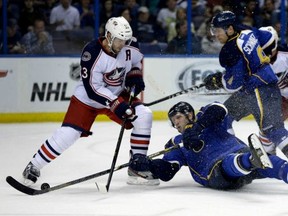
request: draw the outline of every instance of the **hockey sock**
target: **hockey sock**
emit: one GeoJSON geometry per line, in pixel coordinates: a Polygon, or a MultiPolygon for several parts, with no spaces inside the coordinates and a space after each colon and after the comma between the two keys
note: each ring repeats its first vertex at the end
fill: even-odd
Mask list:
{"type": "Polygon", "coordinates": [[[251,155],[250,153],[246,153],[244,154],[229,154],[222,162],[222,167],[227,176],[232,177],[238,177],[246,175],[250,173],[251,163],[249,158],[251,155]]]}
{"type": "Polygon", "coordinates": [[[135,121],[132,122],[133,126],[133,129],[131,134],[130,141],[131,149],[133,154],[142,154],[147,155],[148,147],[150,142],[152,123],[152,113],[150,109],[149,108],[142,105],[140,105],[135,107],[135,112],[138,117],[135,121]]]}
{"type": "Polygon", "coordinates": [[[130,141],[131,149],[133,154],[142,154],[147,155],[148,148],[150,141],[150,130],[140,129],[133,129],[132,133],[131,134],[130,141]]]}
{"type": "Polygon", "coordinates": [[[279,176],[284,182],[288,184],[288,162],[285,162],[280,168],[279,172],[279,176]]]}
{"type": "Polygon", "coordinates": [[[274,168],[261,169],[257,169],[257,172],[261,174],[262,176],[270,178],[274,178],[277,179],[282,180],[287,183],[288,183],[288,162],[274,155],[270,155],[269,158],[272,163],[273,167],[274,168]]]}
{"type": "Polygon", "coordinates": [[[51,138],[47,139],[41,146],[31,161],[38,169],[40,169],[46,165],[59,156],[68,148],[79,138],[80,138],[81,132],[74,129],[70,127],[61,127],[55,131],[51,138]]]}

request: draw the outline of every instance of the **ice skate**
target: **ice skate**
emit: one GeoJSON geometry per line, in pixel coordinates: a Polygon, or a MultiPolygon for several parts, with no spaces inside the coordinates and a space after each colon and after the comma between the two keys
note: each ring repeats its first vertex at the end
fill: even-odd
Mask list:
{"type": "Polygon", "coordinates": [[[155,185],[159,185],[160,183],[159,179],[154,177],[152,173],[149,170],[149,162],[146,156],[141,154],[136,154],[132,156],[129,162],[128,175],[127,184],[134,185],[151,185],[149,186],[155,185]]]}
{"type": "Polygon", "coordinates": [[[29,163],[24,170],[22,174],[24,179],[24,183],[27,185],[32,185],[30,184],[36,183],[37,180],[39,176],[40,178],[40,170],[30,162],[29,163]]]}
{"type": "Polygon", "coordinates": [[[253,168],[259,168],[264,169],[269,168],[273,168],[273,166],[266,152],[263,147],[261,142],[256,134],[251,134],[248,138],[249,146],[251,154],[251,159],[250,159],[253,166],[253,168]]]}

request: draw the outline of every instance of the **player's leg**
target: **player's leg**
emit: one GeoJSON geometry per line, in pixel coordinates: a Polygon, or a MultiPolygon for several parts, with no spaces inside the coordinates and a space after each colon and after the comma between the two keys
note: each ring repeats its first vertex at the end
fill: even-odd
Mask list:
{"type": "Polygon", "coordinates": [[[130,164],[128,170],[128,176],[127,183],[130,184],[159,185],[160,183],[159,179],[154,177],[149,168],[149,162],[146,157],[148,149],[150,143],[152,123],[152,114],[151,110],[147,107],[143,105],[139,105],[135,107],[135,112],[138,117],[133,123],[132,121],[133,127],[130,138],[131,152],[131,157],[129,162],[130,164]]]}
{"type": "Polygon", "coordinates": [[[288,157],[288,131],[285,129],[283,120],[282,111],[282,101],[281,103],[282,98],[279,90],[277,87],[269,86],[265,86],[254,90],[255,100],[251,101],[251,111],[258,124],[259,128],[263,134],[283,152],[288,157]]]}
{"type": "Polygon", "coordinates": [[[272,161],[273,168],[261,169],[257,169],[257,172],[263,176],[265,177],[278,179],[283,181],[288,184],[288,162],[282,159],[275,155],[271,155],[269,156],[271,163],[272,161]]]}
{"type": "Polygon", "coordinates": [[[236,153],[227,155],[227,156],[222,162],[222,167],[227,176],[231,177],[232,178],[240,177],[246,175],[248,175],[251,171],[256,169],[258,168],[265,169],[272,166],[271,162],[263,147],[261,142],[255,134],[253,134],[248,137],[249,147],[249,151],[245,153],[236,153]]]}
{"type": "Polygon", "coordinates": [[[69,107],[64,119],[62,126],[53,133],[52,136],[43,143],[38,150],[26,167],[23,172],[24,181],[28,184],[35,183],[40,175],[40,170],[46,165],[55,159],[59,156],[74,143],[78,139],[82,136],[87,136],[91,133],[89,131],[94,121],[97,114],[96,109],[90,107],[82,103],[74,97],[72,97],[70,103],[69,107]]]}

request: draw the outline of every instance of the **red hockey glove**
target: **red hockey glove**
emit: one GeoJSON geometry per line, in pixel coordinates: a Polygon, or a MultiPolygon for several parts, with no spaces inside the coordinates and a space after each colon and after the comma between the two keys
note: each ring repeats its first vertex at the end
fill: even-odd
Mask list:
{"type": "Polygon", "coordinates": [[[145,84],[143,80],[142,70],[141,72],[139,68],[132,68],[132,70],[127,74],[125,82],[125,86],[129,89],[133,86],[135,86],[135,90],[134,94],[135,98],[139,93],[145,89],[145,84]]]}
{"type": "Polygon", "coordinates": [[[110,103],[110,110],[114,113],[115,113],[117,117],[124,120],[124,119],[128,119],[131,122],[133,122],[138,116],[134,114],[135,112],[133,108],[126,103],[122,97],[118,97],[118,98],[110,103]]]}

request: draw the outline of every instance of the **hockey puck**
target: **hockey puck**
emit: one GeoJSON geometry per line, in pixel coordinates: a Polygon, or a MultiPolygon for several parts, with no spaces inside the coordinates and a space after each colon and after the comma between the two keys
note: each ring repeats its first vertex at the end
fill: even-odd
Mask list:
{"type": "Polygon", "coordinates": [[[45,190],[50,188],[50,185],[47,183],[43,183],[41,186],[41,190],[45,190]]]}

